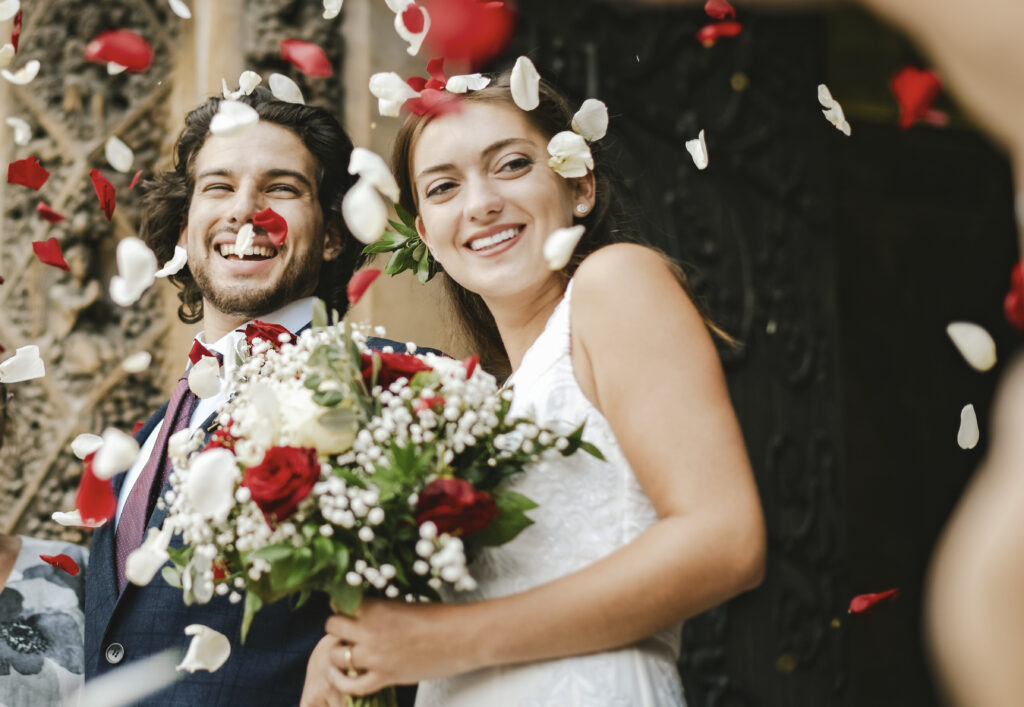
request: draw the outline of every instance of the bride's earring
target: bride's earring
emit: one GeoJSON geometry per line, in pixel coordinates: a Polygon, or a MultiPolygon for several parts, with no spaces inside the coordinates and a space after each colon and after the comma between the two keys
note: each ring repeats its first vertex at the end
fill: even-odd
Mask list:
{"type": "Polygon", "coordinates": [[[589,211],[587,204],[581,203],[576,205],[576,212],[581,216],[585,215],[589,211]]]}

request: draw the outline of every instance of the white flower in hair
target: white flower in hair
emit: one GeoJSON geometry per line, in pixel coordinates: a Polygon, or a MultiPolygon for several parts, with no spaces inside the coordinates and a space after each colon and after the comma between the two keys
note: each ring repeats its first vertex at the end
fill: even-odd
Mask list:
{"type": "Polygon", "coordinates": [[[324,19],[333,19],[339,15],[343,4],[343,0],[323,0],[324,11],[322,15],[324,19]]]}
{"type": "Polygon", "coordinates": [[[571,125],[573,130],[582,136],[590,143],[601,139],[606,135],[609,121],[608,111],[605,103],[597,99],[590,98],[585,101],[572,119],[571,125]]]}
{"type": "Polygon", "coordinates": [[[594,162],[589,146],[583,136],[571,131],[564,131],[555,135],[549,142],[547,147],[550,157],[548,161],[549,166],[557,173],[566,178],[585,177],[588,171],[594,168],[594,162]]]}
{"type": "Polygon", "coordinates": [[[222,96],[227,99],[232,100],[236,100],[244,95],[250,95],[253,91],[262,81],[261,76],[255,72],[246,70],[239,76],[239,88],[235,91],[229,91],[226,80],[222,77],[222,96]]]}
{"type": "Polygon", "coordinates": [[[540,76],[531,60],[524,56],[519,56],[512,70],[510,80],[510,87],[513,100],[520,109],[527,111],[531,111],[539,106],[539,86],[540,76]]]}

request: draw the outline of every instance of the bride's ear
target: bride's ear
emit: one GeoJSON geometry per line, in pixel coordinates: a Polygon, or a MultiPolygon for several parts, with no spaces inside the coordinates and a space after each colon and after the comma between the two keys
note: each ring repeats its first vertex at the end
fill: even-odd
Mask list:
{"type": "Polygon", "coordinates": [[[415,221],[415,225],[417,233],[423,242],[431,252],[433,256],[431,247],[422,218],[417,214],[415,221]]]}
{"type": "Polygon", "coordinates": [[[571,188],[573,199],[573,206],[574,216],[578,216],[586,214],[592,210],[596,200],[596,179],[593,171],[588,171],[585,176],[577,178],[571,179],[571,188]]]}

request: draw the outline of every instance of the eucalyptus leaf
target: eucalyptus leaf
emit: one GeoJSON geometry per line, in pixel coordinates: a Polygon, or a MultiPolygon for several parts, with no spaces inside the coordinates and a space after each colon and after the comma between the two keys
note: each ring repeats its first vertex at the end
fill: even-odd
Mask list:
{"type": "Polygon", "coordinates": [[[181,572],[175,567],[169,565],[162,567],[161,575],[166,582],[171,586],[178,589],[182,589],[181,572]]]}
{"type": "Polygon", "coordinates": [[[254,616],[259,609],[263,607],[263,600],[255,593],[251,591],[246,593],[243,618],[241,629],[241,643],[244,644],[254,616]]]}
{"type": "Polygon", "coordinates": [[[501,545],[511,540],[534,522],[526,516],[524,512],[537,507],[537,504],[525,496],[512,491],[494,491],[492,495],[499,512],[487,527],[468,537],[467,541],[479,546],[494,546],[501,545]]]}
{"type": "Polygon", "coordinates": [[[327,587],[327,592],[335,608],[340,612],[351,617],[359,607],[361,603],[363,595],[363,590],[362,586],[353,587],[345,582],[341,582],[327,587]]]}
{"type": "Polygon", "coordinates": [[[327,411],[318,418],[320,424],[330,430],[337,431],[351,428],[356,425],[358,418],[356,411],[352,408],[336,406],[327,411]]]}
{"type": "Polygon", "coordinates": [[[318,329],[325,328],[328,322],[326,305],[323,300],[318,298],[313,301],[312,312],[312,327],[318,329]]]}

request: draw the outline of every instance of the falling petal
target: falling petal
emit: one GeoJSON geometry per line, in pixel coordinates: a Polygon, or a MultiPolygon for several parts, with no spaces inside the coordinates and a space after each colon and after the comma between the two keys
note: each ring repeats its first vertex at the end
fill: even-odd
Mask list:
{"type": "Polygon", "coordinates": [[[66,554],[63,553],[55,556],[47,555],[41,555],[38,557],[48,564],[67,573],[72,576],[79,575],[80,569],[75,560],[66,554]]]}
{"type": "Polygon", "coordinates": [[[268,237],[275,247],[279,247],[285,242],[288,230],[286,220],[271,208],[267,207],[253,215],[252,226],[263,229],[266,232],[268,237]]]}
{"type": "Polygon", "coordinates": [[[118,243],[116,254],[118,273],[110,280],[110,298],[120,306],[126,307],[136,302],[146,290],[153,284],[158,267],[156,256],[142,240],[134,236],[127,236],[118,243]]]}
{"type": "Polygon", "coordinates": [[[573,130],[582,136],[590,143],[601,139],[606,135],[609,121],[608,111],[604,102],[592,98],[585,101],[573,117],[571,125],[573,130]]]}
{"type": "Polygon", "coordinates": [[[995,364],[997,360],[995,343],[991,336],[982,326],[969,322],[951,322],[946,329],[948,335],[969,365],[976,370],[982,372],[990,370],[995,364]]]}
{"type": "Polygon", "coordinates": [[[14,383],[43,377],[45,373],[45,366],[39,354],[39,348],[34,344],[16,349],[15,355],[0,363],[0,383],[14,383]]]}
{"type": "Polygon", "coordinates": [[[60,246],[56,238],[52,237],[45,241],[35,241],[31,244],[38,259],[43,263],[70,272],[70,268],[64,259],[60,246]]]}
{"type": "Polygon", "coordinates": [[[0,0],[0,22],[8,20],[16,16],[20,9],[20,0],[0,0]]]}
{"type": "Polygon", "coordinates": [[[896,599],[899,595],[899,589],[895,588],[883,592],[858,595],[851,599],[849,607],[849,613],[862,613],[868,610],[883,601],[896,599]]]}
{"type": "Polygon", "coordinates": [[[154,278],[161,278],[176,274],[184,267],[187,262],[187,252],[185,248],[179,245],[175,245],[174,254],[171,260],[164,264],[164,266],[154,274],[154,278]]]}
{"type": "Polygon", "coordinates": [[[90,178],[99,203],[108,221],[111,220],[116,204],[115,190],[109,181],[101,171],[93,168],[90,172],[90,178]]]}
{"type": "Polygon", "coordinates": [[[906,129],[922,118],[931,109],[931,105],[941,90],[941,82],[937,73],[930,70],[920,70],[914,67],[908,66],[903,68],[893,76],[890,82],[890,88],[899,105],[900,111],[899,124],[901,128],[906,129]]]}
{"type": "Polygon", "coordinates": [[[125,471],[133,465],[139,453],[139,444],[133,437],[115,428],[111,427],[106,429],[102,435],[103,443],[93,458],[92,470],[98,480],[106,480],[121,472],[125,471]]]}
{"type": "Polygon", "coordinates": [[[350,174],[357,175],[368,181],[382,194],[396,203],[399,199],[399,187],[385,161],[377,154],[364,148],[356,147],[352,151],[348,170],[350,174]]]}
{"type": "Polygon", "coordinates": [[[470,90],[481,90],[490,84],[491,79],[479,73],[464,75],[459,75],[448,78],[445,85],[445,89],[451,93],[463,94],[470,90]]]}
{"type": "Polygon", "coordinates": [[[16,52],[15,47],[10,43],[4,43],[0,49],[0,69],[6,69],[14,59],[16,52]]]}
{"type": "Polygon", "coordinates": [[[482,66],[502,52],[513,37],[515,26],[515,13],[508,2],[481,2],[477,0],[429,0],[431,27],[426,38],[426,43],[432,55],[444,57],[475,69],[482,66]]]}
{"type": "Polygon", "coordinates": [[[424,88],[418,97],[409,100],[405,105],[413,114],[424,116],[428,115],[435,116],[458,112],[461,108],[460,97],[441,90],[430,88],[424,88]]]}
{"type": "Polygon", "coordinates": [[[27,158],[9,163],[7,175],[7,181],[12,184],[22,185],[38,191],[48,179],[49,173],[38,161],[34,155],[27,158]]]}
{"type": "Polygon", "coordinates": [[[378,192],[367,179],[360,178],[356,183],[346,194],[343,199],[342,210],[343,219],[352,235],[365,244],[373,243],[380,238],[387,226],[388,207],[378,192]]]}
{"type": "Polygon", "coordinates": [[[323,0],[324,11],[323,12],[323,18],[328,20],[333,19],[339,15],[341,11],[343,3],[343,0],[323,0]]]}
{"type": "Polygon", "coordinates": [[[270,77],[268,81],[269,86],[274,97],[281,101],[300,104],[304,104],[305,102],[299,87],[293,80],[288,77],[278,73],[273,73],[270,77]]]}
{"type": "Polygon", "coordinates": [[[135,188],[139,181],[142,174],[142,170],[138,170],[133,176],[133,177],[129,184],[128,189],[130,190],[135,188]]]}
{"type": "Polygon", "coordinates": [[[687,150],[690,154],[696,167],[700,170],[706,169],[709,163],[709,159],[705,137],[705,132],[703,129],[699,133],[697,138],[686,141],[685,146],[687,150]]]}
{"type": "Polygon", "coordinates": [[[22,28],[23,11],[19,10],[15,16],[11,36],[11,43],[16,53],[17,52],[22,28]]]}
{"type": "Polygon", "coordinates": [[[1009,324],[1018,331],[1024,331],[1024,274],[1020,260],[1011,268],[1010,287],[1004,299],[1004,314],[1009,324]]]}
{"type": "Polygon", "coordinates": [[[554,271],[560,270],[567,265],[577,245],[585,230],[584,225],[577,225],[558,229],[549,235],[543,246],[543,253],[549,268],[554,271]]]}
{"type": "Polygon", "coordinates": [[[704,7],[705,13],[714,19],[721,20],[735,18],[736,14],[735,10],[727,0],[707,0],[704,7]]]}
{"type": "Polygon", "coordinates": [[[322,48],[314,44],[296,39],[285,39],[280,42],[281,57],[285,60],[290,62],[304,74],[313,77],[328,77],[332,75],[332,69],[328,58],[322,48]]]}
{"type": "Polygon", "coordinates": [[[185,627],[185,634],[193,637],[185,657],[177,667],[177,670],[184,670],[191,673],[201,670],[213,672],[220,668],[230,655],[231,647],[230,643],[226,636],[208,627],[198,624],[193,624],[185,627]]]}
{"type": "Polygon", "coordinates": [[[381,270],[377,269],[364,269],[357,272],[352,276],[347,284],[346,291],[348,301],[350,305],[354,305],[358,302],[369,287],[377,278],[381,274],[381,270]]]}
{"type": "Polygon", "coordinates": [[[87,523],[82,520],[80,511],[77,508],[71,511],[58,511],[51,514],[51,519],[63,526],[70,527],[97,528],[103,525],[108,521],[104,520],[94,521],[87,523]]]}
{"type": "Polygon", "coordinates": [[[44,202],[42,201],[37,203],[36,209],[38,214],[45,220],[51,223],[58,223],[65,219],[64,215],[58,212],[44,202]]]}
{"type": "Polygon", "coordinates": [[[725,37],[734,37],[739,35],[742,30],[742,25],[738,22],[730,20],[712,23],[704,26],[697,32],[697,38],[705,48],[709,48],[713,47],[718,39],[725,37]]]}
{"type": "Polygon", "coordinates": [[[252,223],[246,223],[241,226],[236,235],[236,239],[234,244],[236,252],[243,253],[252,246],[254,239],[254,228],[252,223]]]}
{"type": "Polygon", "coordinates": [[[139,704],[141,700],[162,690],[176,681],[179,675],[175,670],[175,665],[180,656],[180,652],[176,647],[159,653],[127,662],[116,669],[95,677],[90,680],[65,703],[77,707],[128,707],[139,704]]]}
{"type": "Polygon", "coordinates": [[[130,373],[138,373],[147,370],[151,364],[152,358],[151,354],[145,351],[140,351],[125,358],[121,364],[122,369],[130,373]]]}
{"type": "Polygon", "coordinates": [[[142,72],[148,69],[153,59],[153,49],[143,37],[133,31],[124,29],[103,31],[97,36],[85,47],[85,60],[102,63],[112,62],[125,66],[128,71],[135,72],[142,72]]]}
{"type": "Polygon", "coordinates": [[[213,117],[210,123],[210,133],[221,136],[229,136],[239,134],[247,128],[257,123],[259,119],[259,115],[256,110],[247,104],[232,100],[221,100],[217,112],[213,117]]]}
{"type": "Polygon", "coordinates": [[[539,86],[540,76],[531,60],[524,56],[519,56],[512,70],[510,87],[512,96],[515,103],[519,108],[525,111],[531,111],[539,106],[539,86]]]}
{"type": "Polygon", "coordinates": [[[98,450],[103,445],[103,439],[98,435],[90,433],[84,433],[77,436],[71,443],[71,448],[76,457],[83,460],[90,454],[98,450]]]}
{"type": "Polygon", "coordinates": [[[211,357],[216,358],[213,353],[208,350],[205,346],[197,340],[194,340],[188,356],[190,362],[194,365],[198,363],[203,357],[211,357]]]}
{"type": "Polygon", "coordinates": [[[125,577],[132,583],[138,586],[146,586],[170,558],[167,549],[173,530],[169,527],[160,528],[150,527],[147,531],[145,539],[141,545],[129,554],[125,566],[125,577]]]}
{"type": "Polygon", "coordinates": [[[40,62],[34,59],[29,61],[19,70],[12,72],[7,69],[0,70],[0,75],[9,82],[16,85],[26,85],[35,79],[38,74],[40,67],[40,62]]]}
{"type": "Polygon", "coordinates": [[[221,384],[219,376],[220,366],[217,357],[204,357],[189,370],[188,381],[190,390],[200,399],[212,398],[221,392],[221,384]]]}
{"type": "Polygon", "coordinates": [[[169,0],[169,4],[171,9],[174,14],[183,19],[192,19],[192,13],[186,4],[181,0],[169,0]]]}
{"type": "Polygon", "coordinates": [[[83,471],[76,497],[76,508],[84,526],[98,527],[115,516],[117,501],[112,490],[112,483],[110,479],[98,479],[93,470],[94,453],[84,460],[83,471]]]}
{"type": "Polygon", "coordinates": [[[566,178],[574,178],[583,177],[595,166],[589,146],[583,136],[571,131],[564,131],[555,135],[549,142],[547,147],[550,157],[547,163],[555,172],[566,178]]]}
{"type": "Polygon", "coordinates": [[[395,14],[394,26],[397,33],[402,39],[408,43],[407,53],[411,56],[418,54],[423,42],[431,27],[431,20],[426,8],[411,1],[402,12],[395,14]]]}
{"type": "Polygon", "coordinates": [[[464,365],[467,380],[471,378],[477,367],[479,362],[479,354],[474,354],[461,361],[464,365]]]}
{"type": "Polygon", "coordinates": [[[818,84],[818,99],[820,103],[824,108],[823,113],[827,120],[841,132],[848,136],[851,135],[851,125],[846,121],[842,107],[832,96],[828,88],[825,84],[818,84]]]}
{"type": "Polygon", "coordinates": [[[124,73],[127,69],[127,67],[122,65],[115,62],[107,62],[107,73],[112,76],[117,75],[124,73]]]}
{"type": "Polygon", "coordinates": [[[235,504],[234,494],[240,475],[237,460],[231,451],[221,446],[201,453],[192,460],[189,473],[182,484],[181,490],[196,512],[204,518],[220,523],[224,521],[235,504]]]}
{"type": "Polygon", "coordinates": [[[13,139],[16,145],[22,146],[27,145],[31,138],[32,134],[31,126],[25,121],[19,118],[11,116],[6,119],[6,124],[12,128],[13,132],[13,139]]]}
{"type": "Polygon", "coordinates": [[[416,98],[421,94],[414,89],[395,72],[381,72],[371,76],[369,83],[369,90],[379,100],[379,111],[382,116],[397,117],[403,104],[409,99],[416,98]]]}
{"type": "Polygon", "coordinates": [[[245,95],[251,95],[254,90],[262,81],[262,77],[257,73],[250,70],[246,70],[239,76],[239,88],[243,93],[245,95]]]}
{"type": "Polygon", "coordinates": [[[973,403],[963,406],[960,417],[960,425],[957,436],[957,442],[960,448],[967,450],[975,448],[979,441],[980,435],[976,413],[973,403]]]}
{"type": "Polygon", "coordinates": [[[122,173],[126,173],[130,171],[134,160],[134,154],[130,147],[121,140],[115,136],[110,136],[106,142],[104,150],[107,161],[115,170],[122,173]]]}

